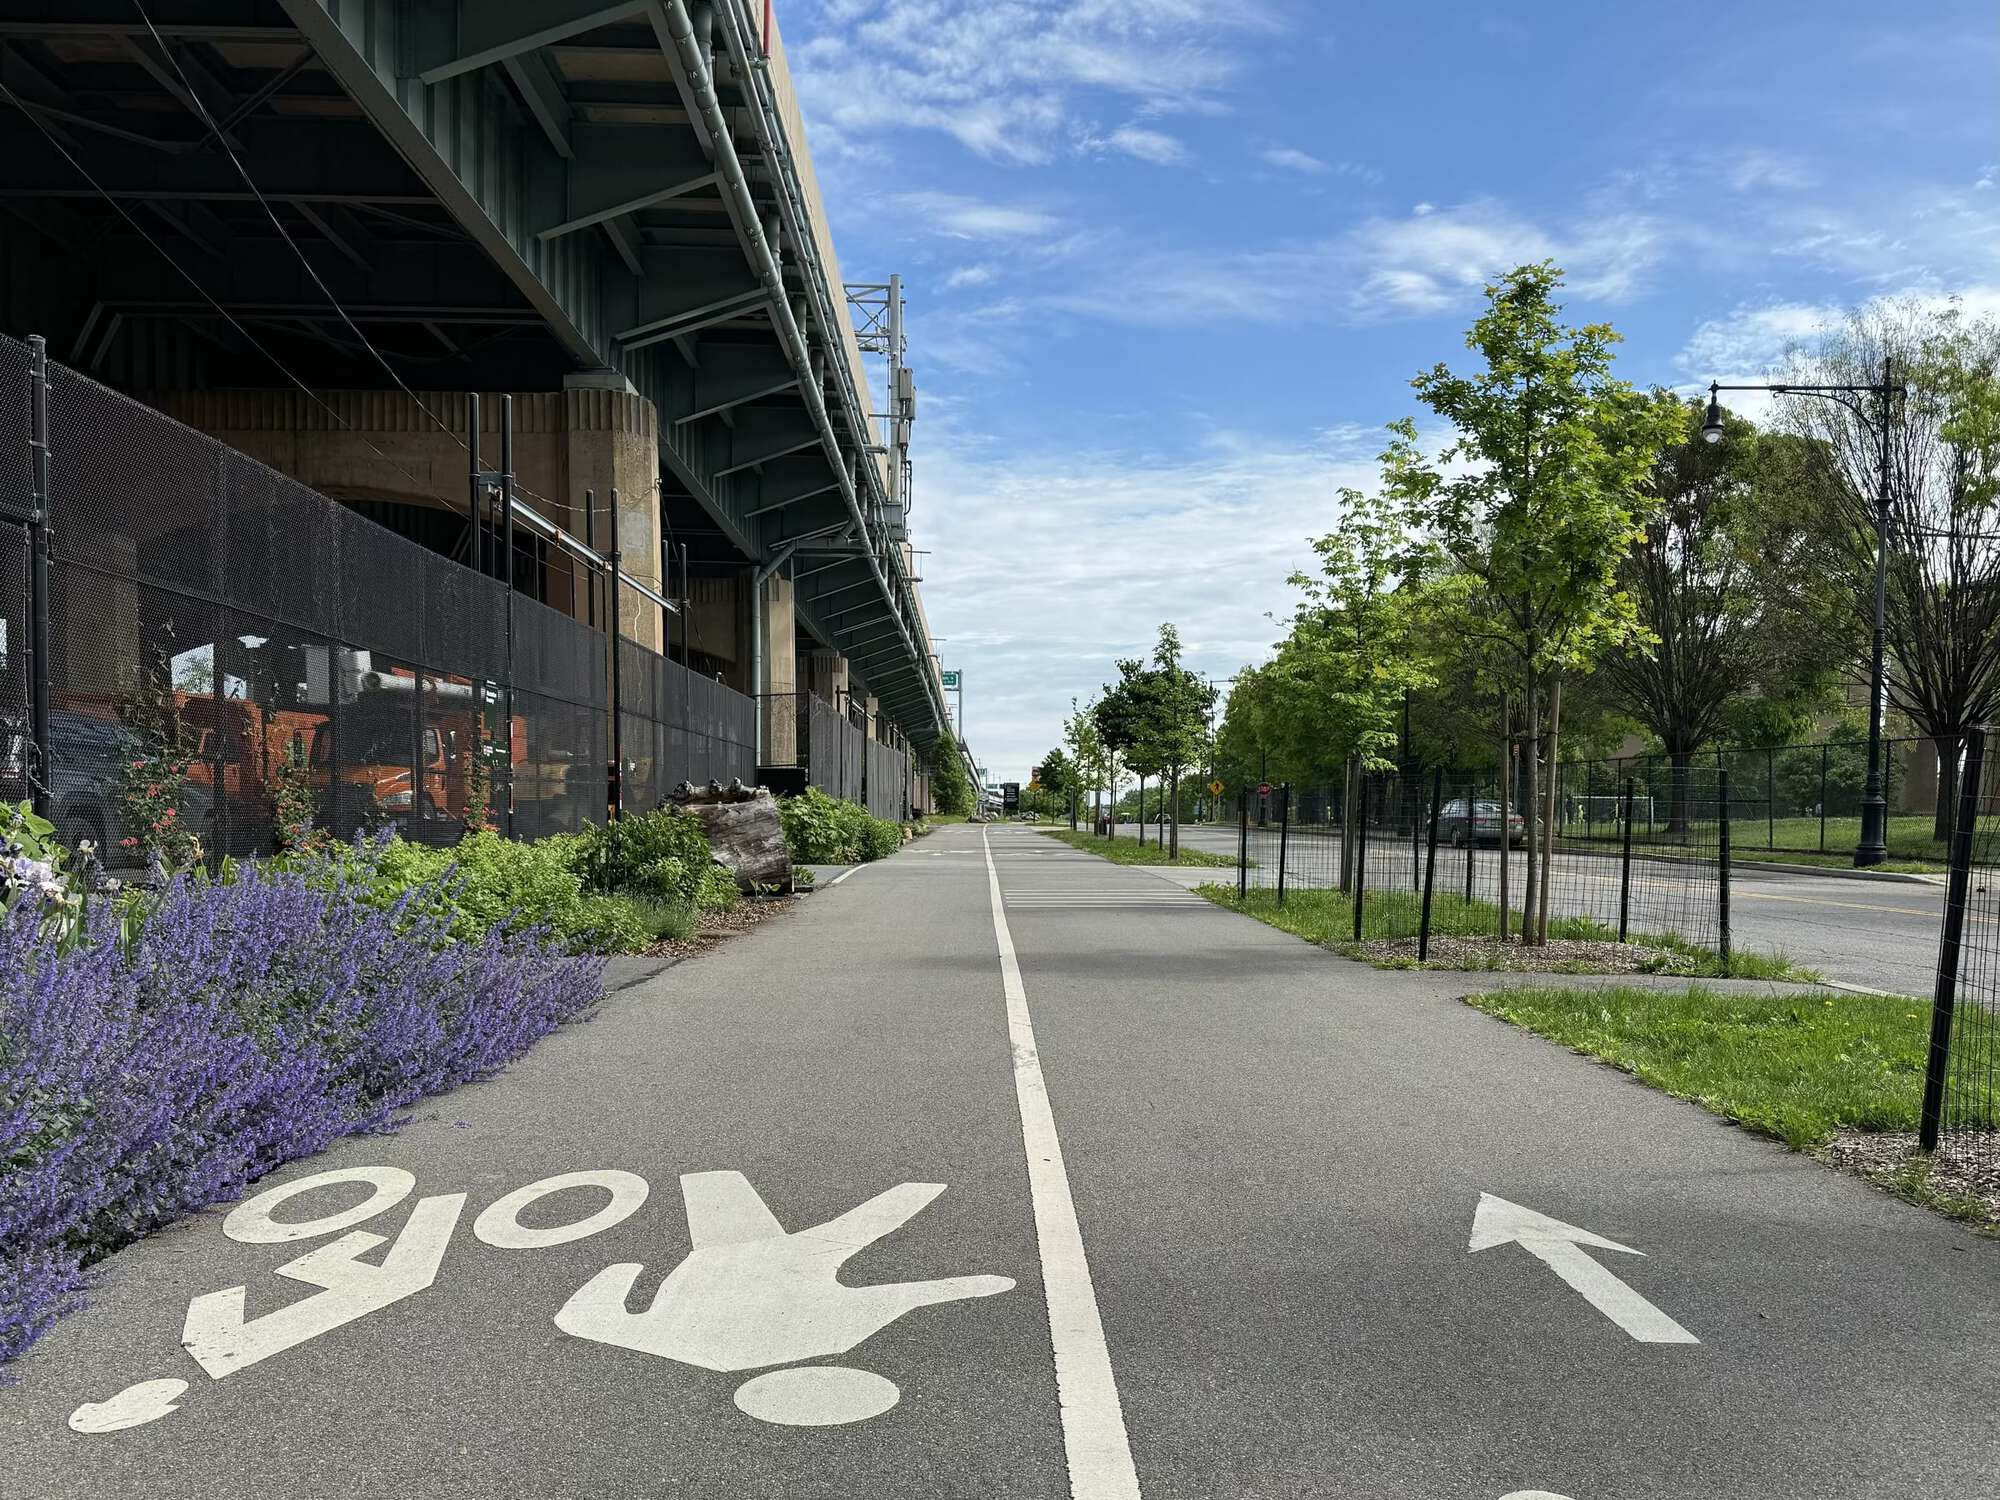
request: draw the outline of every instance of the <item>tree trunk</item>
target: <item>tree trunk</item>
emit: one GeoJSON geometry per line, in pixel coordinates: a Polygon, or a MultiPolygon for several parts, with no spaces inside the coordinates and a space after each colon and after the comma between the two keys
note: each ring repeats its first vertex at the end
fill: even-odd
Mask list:
{"type": "Polygon", "coordinates": [[[1558,752],[1563,680],[1557,676],[1552,688],[1547,730],[1546,779],[1547,783],[1546,801],[1547,813],[1543,835],[1542,864],[1540,877],[1537,942],[1545,945],[1548,939],[1551,873],[1559,823],[1557,816],[1560,778],[1558,752]]]}
{"type": "MultiPolygon", "coordinates": [[[[1941,842],[1948,841],[1952,834],[1965,742],[1963,735],[1934,735],[1933,739],[1937,754],[1938,773],[1933,838],[1941,842]]],[[[1889,750],[1885,743],[1885,761],[1889,750]]]]}
{"type": "Polygon", "coordinates": [[[1524,801],[1527,877],[1524,890],[1521,934],[1523,945],[1534,945],[1538,940],[1538,876],[1542,843],[1540,827],[1540,765],[1539,760],[1541,725],[1539,683],[1532,674],[1527,685],[1522,752],[1525,758],[1526,781],[1524,801]]]}
{"type": "Polygon", "coordinates": [[[1356,808],[1358,793],[1357,761],[1355,757],[1350,757],[1346,765],[1342,804],[1343,822],[1339,889],[1344,893],[1352,890],[1355,842],[1357,829],[1356,808]]]}
{"type": "Polygon", "coordinates": [[[1669,835],[1684,835],[1688,828],[1688,812],[1693,748],[1682,742],[1668,744],[1670,764],[1670,780],[1667,831],[1669,835]]]}
{"type": "Polygon", "coordinates": [[[1170,830],[1169,859],[1177,862],[1179,853],[1179,813],[1180,803],[1179,768],[1175,766],[1170,773],[1171,797],[1169,810],[1170,830]]]}
{"type": "Polygon", "coordinates": [[[1146,840],[1145,817],[1145,798],[1146,778],[1143,773],[1138,777],[1137,804],[1137,834],[1139,847],[1144,849],[1146,840]]]}
{"type": "MultiPolygon", "coordinates": [[[[1511,833],[1510,828],[1512,761],[1511,729],[1507,694],[1500,695],[1499,839],[1498,844],[1498,901],[1499,905],[1498,936],[1502,942],[1506,941],[1511,927],[1510,898],[1511,833]]],[[[1468,806],[1468,840],[1473,846],[1476,860],[1476,816],[1468,806]]]]}
{"type": "Polygon", "coordinates": [[[706,789],[690,789],[673,799],[682,810],[700,823],[711,847],[714,862],[729,870],[743,891],[770,890],[789,893],[793,888],[792,866],[780,824],[777,805],[769,791],[759,788],[753,793],[711,785],[706,789]]]}

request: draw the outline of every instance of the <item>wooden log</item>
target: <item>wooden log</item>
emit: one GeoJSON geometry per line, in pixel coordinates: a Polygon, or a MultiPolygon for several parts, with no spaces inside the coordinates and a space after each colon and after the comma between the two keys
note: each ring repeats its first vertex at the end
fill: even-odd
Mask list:
{"type": "Polygon", "coordinates": [[[688,795],[676,795],[672,800],[688,814],[700,820],[717,863],[730,870],[742,891],[793,891],[792,865],[783,835],[776,801],[766,789],[722,788],[711,785],[714,790],[686,788],[688,795]]]}

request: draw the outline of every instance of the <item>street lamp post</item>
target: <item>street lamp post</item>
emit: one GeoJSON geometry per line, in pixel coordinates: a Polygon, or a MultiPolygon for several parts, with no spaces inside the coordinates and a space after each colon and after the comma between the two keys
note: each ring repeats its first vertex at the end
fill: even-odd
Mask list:
{"type": "Polygon", "coordinates": [[[1718,443],[1724,435],[1719,393],[1723,391],[1767,391],[1775,394],[1815,396],[1846,406],[1867,426],[1870,414],[1855,396],[1874,396],[1880,405],[1877,428],[1878,488],[1876,503],[1877,532],[1867,775],[1862,799],[1860,837],[1853,857],[1856,868],[1876,865],[1886,860],[1886,801],[1884,791],[1882,745],[1885,684],[1886,594],[1886,546],[1890,506],[1890,427],[1892,398],[1907,394],[1907,386],[1894,382],[1889,358],[1885,354],[1881,381],[1867,385],[1808,385],[1781,383],[1750,385],[1710,384],[1710,397],[1701,431],[1705,443],[1718,443]]]}

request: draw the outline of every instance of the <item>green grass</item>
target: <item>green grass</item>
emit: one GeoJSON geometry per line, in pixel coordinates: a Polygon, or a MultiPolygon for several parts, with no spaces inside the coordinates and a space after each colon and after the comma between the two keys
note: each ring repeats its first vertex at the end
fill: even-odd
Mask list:
{"type": "Polygon", "coordinates": [[[1170,859],[1165,848],[1150,840],[1142,848],[1134,837],[1120,835],[1110,838],[1103,838],[1084,830],[1038,827],[1037,831],[1079,850],[1097,855],[1117,864],[1132,866],[1168,866],[1235,869],[1235,858],[1193,849],[1183,842],[1178,860],[1170,859]]]}
{"type": "Polygon", "coordinates": [[[1467,997],[1466,1003],[1587,1055],[1609,1062],[1651,1085],[1800,1149],[1822,1145],[1838,1130],[1905,1131],[1917,1128],[1929,1026],[1924,1005],[1907,999],[1861,995],[1770,997],[1717,993],[1697,986],[1678,992],[1611,986],[1567,989],[1524,987],[1467,997]]]}
{"type": "MultiPolygon", "coordinates": [[[[1198,893],[1227,908],[1240,911],[1321,946],[1344,952],[1354,941],[1352,896],[1338,891],[1318,889],[1288,891],[1282,907],[1272,889],[1251,889],[1240,899],[1233,885],[1210,884],[1197,887],[1198,893]]],[[[1727,977],[1812,982],[1820,976],[1792,963],[1781,954],[1734,953],[1725,973],[1719,954],[1671,934],[1640,934],[1632,935],[1633,944],[1658,950],[1664,955],[1650,972],[1669,972],[1693,978],[1727,977]]],[[[1401,891],[1369,891],[1364,896],[1362,940],[1416,938],[1421,918],[1421,894],[1401,891]]],[[[1496,931],[1498,908],[1491,903],[1437,890],[1433,895],[1432,932],[1434,936],[1491,937],[1496,931]]],[[[1616,940],[1616,931],[1589,918],[1571,915],[1550,920],[1550,938],[1608,942],[1616,940]]],[[[1388,967],[1416,967],[1413,959],[1390,961],[1388,967]]],[[[1558,972],[1593,972],[1581,966],[1561,965],[1558,972]]],[[[1448,967],[1435,959],[1430,967],[1448,967]]]]}
{"type": "MultiPolygon", "coordinates": [[[[1773,821],[1757,816],[1738,816],[1731,822],[1732,853],[1739,858],[1850,867],[1860,830],[1859,817],[1830,817],[1825,821],[1823,853],[1820,820],[1814,817],[1780,817],[1773,821]]],[[[1884,837],[1891,858],[1880,869],[1919,873],[1940,873],[1947,867],[1947,841],[1934,838],[1934,820],[1930,813],[1891,816],[1884,837]]],[[[1669,851],[1692,844],[1711,853],[1720,839],[1718,825],[1712,818],[1691,821],[1684,832],[1670,835],[1662,825],[1637,824],[1635,848],[1640,851],[1669,851]]],[[[1617,833],[1609,824],[1579,825],[1567,825],[1568,836],[1589,836],[1608,850],[1617,848],[1617,833]]]]}

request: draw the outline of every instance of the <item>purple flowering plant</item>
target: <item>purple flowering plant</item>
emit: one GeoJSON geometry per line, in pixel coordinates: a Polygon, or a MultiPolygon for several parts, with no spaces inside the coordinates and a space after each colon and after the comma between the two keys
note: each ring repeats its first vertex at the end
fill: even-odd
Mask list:
{"type": "Polygon", "coordinates": [[[560,1024],[584,1015],[601,995],[601,960],[569,957],[539,929],[500,929],[455,942],[449,932],[451,873],[385,906],[363,902],[337,872],[245,867],[220,884],[182,873],[136,915],[112,902],[93,902],[68,938],[41,918],[41,902],[17,900],[0,912],[0,1363],[19,1354],[82,1296],[92,1261],[209,1203],[235,1198],[262,1174],[350,1133],[396,1128],[401,1112],[421,1098],[495,1073],[560,1024]]]}

